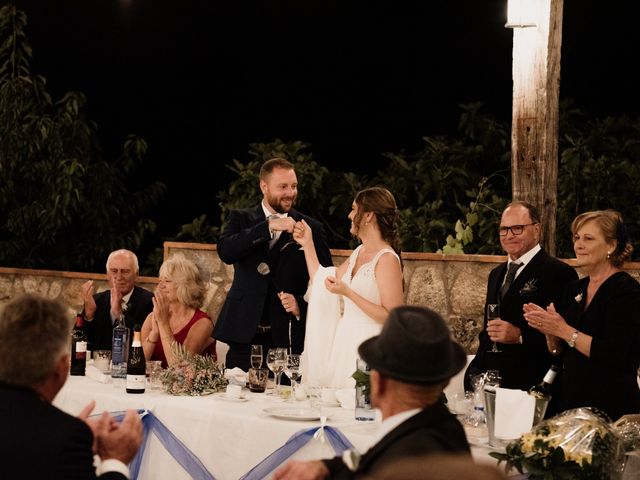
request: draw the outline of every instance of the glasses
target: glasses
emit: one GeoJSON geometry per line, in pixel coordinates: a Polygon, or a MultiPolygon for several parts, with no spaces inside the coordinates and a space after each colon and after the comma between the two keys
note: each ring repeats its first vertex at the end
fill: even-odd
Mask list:
{"type": "Polygon", "coordinates": [[[506,236],[510,230],[513,235],[521,235],[523,232],[525,227],[538,224],[538,222],[534,222],[532,223],[523,225],[501,226],[499,228],[499,235],[502,236],[506,236]]]}

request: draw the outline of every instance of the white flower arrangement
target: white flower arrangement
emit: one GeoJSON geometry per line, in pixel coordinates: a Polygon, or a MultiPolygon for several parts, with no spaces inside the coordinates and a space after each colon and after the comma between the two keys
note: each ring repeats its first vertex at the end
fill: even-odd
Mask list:
{"type": "Polygon", "coordinates": [[[507,470],[515,467],[521,473],[528,472],[530,480],[558,480],[581,479],[615,480],[621,477],[624,464],[624,451],[620,436],[602,415],[589,408],[579,408],[566,411],[557,416],[542,422],[516,440],[507,445],[505,453],[493,451],[490,455],[501,462],[506,460],[507,470]]]}

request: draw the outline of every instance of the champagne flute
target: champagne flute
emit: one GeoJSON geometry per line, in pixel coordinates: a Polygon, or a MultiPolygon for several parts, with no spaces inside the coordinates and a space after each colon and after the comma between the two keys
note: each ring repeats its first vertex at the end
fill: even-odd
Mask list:
{"type": "Polygon", "coordinates": [[[287,354],[284,370],[286,374],[291,380],[292,391],[291,392],[290,401],[294,401],[296,392],[297,380],[299,380],[301,372],[300,371],[300,354],[287,354]]]}
{"type": "Polygon", "coordinates": [[[251,345],[250,357],[251,365],[252,367],[257,369],[262,367],[263,359],[263,350],[262,345],[256,344],[251,345]]]}
{"type": "Polygon", "coordinates": [[[281,374],[282,374],[285,365],[286,357],[286,348],[270,348],[267,353],[267,365],[270,370],[274,373],[275,380],[275,384],[274,391],[270,394],[275,395],[279,394],[281,374]]]}
{"type": "MultiPolygon", "coordinates": [[[[487,304],[487,321],[495,319],[500,318],[500,304],[487,304]]],[[[492,348],[490,352],[495,353],[499,353],[502,351],[497,348],[497,342],[494,341],[492,348]]]]}

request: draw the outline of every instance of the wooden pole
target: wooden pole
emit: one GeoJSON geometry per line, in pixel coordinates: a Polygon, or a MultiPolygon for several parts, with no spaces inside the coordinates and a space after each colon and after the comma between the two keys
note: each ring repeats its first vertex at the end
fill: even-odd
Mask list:
{"type": "Polygon", "coordinates": [[[529,7],[534,9],[535,27],[514,28],[513,43],[513,73],[512,140],[512,194],[514,200],[523,200],[537,206],[542,218],[542,246],[550,255],[555,255],[555,242],[557,199],[558,143],[558,122],[563,0],[528,0],[529,7]]]}

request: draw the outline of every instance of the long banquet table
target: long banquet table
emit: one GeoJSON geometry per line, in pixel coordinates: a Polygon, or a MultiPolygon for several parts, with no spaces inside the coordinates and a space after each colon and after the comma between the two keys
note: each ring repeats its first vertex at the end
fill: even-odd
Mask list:
{"type": "MultiPolygon", "coordinates": [[[[319,425],[319,421],[285,420],[273,417],[263,412],[265,408],[291,405],[278,398],[246,391],[249,399],[245,402],[228,401],[222,393],[199,397],[172,396],[160,391],[148,390],[142,395],[127,394],[122,383],[100,383],[87,377],[70,377],[54,401],[54,405],[75,416],[92,400],[96,400],[95,414],[104,411],[114,412],[132,408],[149,410],[197,457],[217,480],[238,479],[280,447],[295,433],[319,425]]],[[[359,451],[364,452],[375,440],[379,422],[359,422],[354,419],[353,410],[346,410],[339,407],[324,407],[324,413],[329,417],[326,424],[341,431],[359,451]]],[[[152,435],[147,445],[141,466],[139,478],[159,480],[165,479],[178,480],[191,478],[166,451],[161,443],[152,435]]],[[[475,446],[472,453],[478,461],[491,461],[487,455],[488,450],[475,446]]],[[[296,402],[296,405],[309,406],[304,402],[296,402]]]]}

